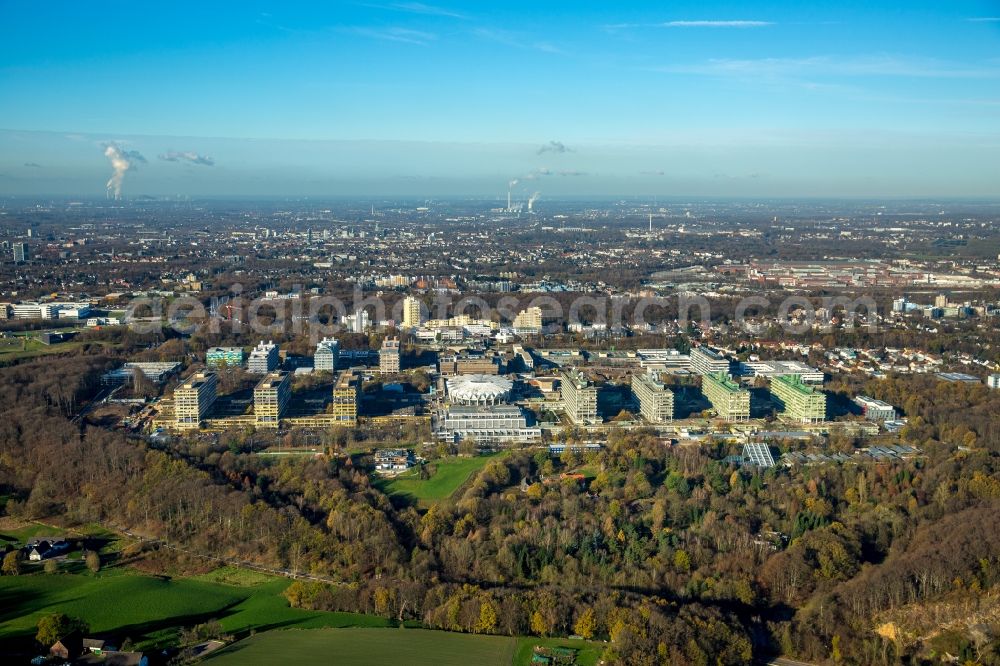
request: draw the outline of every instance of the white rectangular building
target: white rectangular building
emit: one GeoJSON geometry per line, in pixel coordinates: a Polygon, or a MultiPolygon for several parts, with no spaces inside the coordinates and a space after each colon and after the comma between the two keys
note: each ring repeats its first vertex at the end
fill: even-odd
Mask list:
{"type": "Polygon", "coordinates": [[[541,440],[541,429],[536,426],[529,426],[526,414],[516,405],[469,406],[461,405],[451,405],[437,414],[434,425],[435,434],[440,439],[455,443],[467,439],[473,439],[478,443],[487,445],[503,443],[533,443],[541,440]]]}
{"type": "Polygon", "coordinates": [[[340,354],[339,343],[336,339],[324,337],[324,339],[317,343],[316,349],[314,355],[314,369],[318,371],[334,371],[336,369],[340,354]]]}
{"type": "Polygon", "coordinates": [[[818,369],[801,362],[794,361],[746,361],[739,364],[740,375],[746,376],[764,377],[770,379],[777,376],[798,376],[803,383],[812,384],[822,384],[824,380],[824,373],[818,369]]]}
{"type": "Polygon", "coordinates": [[[276,369],[279,364],[279,350],[277,345],[270,340],[267,344],[262,341],[251,351],[248,360],[248,372],[255,374],[266,374],[276,369]]]}
{"type": "Polygon", "coordinates": [[[631,381],[631,390],[640,407],[640,414],[648,421],[652,423],[660,423],[672,421],[674,417],[674,393],[653,375],[648,373],[633,375],[631,381]]]}
{"type": "Polygon", "coordinates": [[[853,401],[860,406],[866,419],[873,421],[892,421],[896,420],[897,414],[895,408],[889,403],[863,395],[859,395],[853,401]]]}
{"type": "Polygon", "coordinates": [[[705,346],[702,346],[692,349],[690,356],[690,367],[693,372],[703,376],[710,376],[720,374],[728,375],[730,372],[730,362],[728,358],[716,351],[705,346]]]}

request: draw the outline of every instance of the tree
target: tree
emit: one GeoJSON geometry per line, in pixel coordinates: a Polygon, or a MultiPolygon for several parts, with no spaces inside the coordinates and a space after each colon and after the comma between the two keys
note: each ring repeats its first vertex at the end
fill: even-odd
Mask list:
{"type": "Polygon", "coordinates": [[[101,563],[100,556],[98,552],[91,550],[86,552],[85,558],[86,566],[91,572],[96,573],[101,569],[101,563]]]}
{"type": "Polygon", "coordinates": [[[419,393],[426,393],[431,385],[431,380],[428,374],[423,369],[417,369],[411,376],[410,383],[419,393]]]}
{"type": "Polygon", "coordinates": [[[81,619],[68,616],[62,613],[54,613],[42,617],[37,624],[36,640],[43,646],[48,647],[70,634],[77,631],[85,634],[88,630],[88,625],[81,619]]]}
{"type": "Polygon", "coordinates": [[[574,626],[574,630],[575,634],[585,639],[589,639],[593,637],[596,626],[596,620],[593,608],[588,607],[579,616],[574,626]]]}
{"type": "Polygon", "coordinates": [[[17,549],[6,554],[3,560],[2,569],[2,575],[19,575],[21,572],[21,552],[17,549]]]}
{"type": "Polygon", "coordinates": [[[374,596],[375,612],[379,615],[385,615],[389,613],[391,600],[392,595],[389,588],[379,587],[375,591],[374,596]]]}
{"type": "Polygon", "coordinates": [[[548,624],[543,613],[539,610],[535,610],[531,615],[530,620],[531,633],[541,636],[544,636],[548,634],[548,624]]]}
{"type": "Polygon", "coordinates": [[[679,549],[675,552],[673,562],[676,569],[683,572],[690,570],[691,564],[690,557],[683,549],[679,549]]]}
{"type": "Polygon", "coordinates": [[[497,610],[492,600],[487,598],[483,600],[480,606],[480,612],[479,619],[476,625],[475,629],[477,633],[493,633],[497,625],[497,610]]]}

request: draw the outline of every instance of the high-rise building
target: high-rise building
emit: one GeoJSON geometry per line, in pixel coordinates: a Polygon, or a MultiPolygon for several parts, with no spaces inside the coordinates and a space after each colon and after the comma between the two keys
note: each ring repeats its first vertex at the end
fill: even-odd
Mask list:
{"type": "Polygon", "coordinates": [[[1000,374],[990,374],[987,378],[987,386],[992,389],[996,389],[1000,388],[1000,374]]]}
{"type": "Polygon", "coordinates": [[[264,343],[262,340],[251,352],[248,359],[248,372],[256,374],[265,374],[277,369],[279,362],[279,350],[277,345],[272,342],[264,343]]]}
{"type": "Polygon", "coordinates": [[[350,370],[345,370],[338,375],[333,390],[333,400],[330,410],[336,421],[345,426],[353,427],[357,422],[359,410],[361,391],[361,379],[360,375],[350,370]]]}
{"type": "Polygon", "coordinates": [[[14,243],[13,248],[13,256],[14,262],[19,263],[26,262],[29,258],[29,251],[27,243],[14,243]]]}
{"type": "Polygon", "coordinates": [[[347,315],[343,321],[344,325],[354,333],[365,333],[370,327],[370,316],[366,310],[362,309],[351,315],[347,315]]]}
{"type": "Polygon", "coordinates": [[[941,308],[948,307],[949,303],[949,297],[947,293],[940,293],[935,296],[934,307],[941,308]]]}
{"type": "Polygon", "coordinates": [[[291,375],[286,372],[269,372],[256,386],[253,393],[255,422],[258,427],[264,427],[277,428],[286,408],[291,396],[291,375]]]}
{"type": "Polygon", "coordinates": [[[202,420],[216,400],[217,392],[217,378],[214,372],[202,372],[194,374],[174,390],[174,415],[175,426],[179,429],[194,429],[199,427],[202,420]]]}
{"type": "Polygon", "coordinates": [[[590,383],[585,377],[573,370],[564,370],[560,374],[561,395],[565,411],[569,419],[574,423],[582,423],[597,421],[597,387],[590,383]]]}
{"type": "Polygon", "coordinates": [[[336,339],[324,337],[324,339],[317,343],[316,349],[314,355],[314,369],[318,371],[335,371],[339,358],[339,343],[336,339]]]}
{"type": "Polygon", "coordinates": [[[633,374],[631,381],[631,389],[640,407],[640,414],[648,421],[652,423],[660,423],[671,421],[674,417],[674,393],[661,382],[652,374],[645,374],[633,374]]]}
{"type": "Polygon", "coordinates": [[[792,420],[804,423],[823,422],[826,418],[826,394],[813,385],[803,383],[799,377],[794,375],[781,375],[771,378],[770,388],[773,401],[780,412],[792,420]]]}
{"type": "Polygon", "coordinates": [[[402,328],[412,328],[419,327],[424,321],[421,301],[416,298],[408,296],[403,299],[402,328]]]}
{"type": "Polygon", "coordinates": [[[749,420],[750,414],[750,393],[735,382],[727,375],[720,373],[702,376],[702,392],[712,405],[719,417],[731,421],[740,421],[749,420]]]}
{"type": "Polygon", "coordinates": [[[381,373],[392,374],[400,372],[400,342],[398,338],[392,337],[388,337],[384,339],[379,352],[380,369],[381,373]]]}
{"type": "Polygon", "coordinates": [[[715,375],[720,373],[729,374],[730,362],[726,357],[715,351],[705,346],[700,346],[693,349],[690,354],[690,366],[692,371],[703,376],[715,375]]]}
{"type": "Polygon", "coordinates": [[[245,357],[245,353],[242,347],[214,347],[207,350],[206,355],[206,364],[210,367],[216,368],[221,367],[242,367],[245,357]]]}
{"type": "Polygon", "coordinates": [[[532,334],[540,332],[543,324],[542,308],[535,306],[525,309],[516,315],[513,322],[513,326],[516,332],[520,334],[523,333],[532,334]]]}

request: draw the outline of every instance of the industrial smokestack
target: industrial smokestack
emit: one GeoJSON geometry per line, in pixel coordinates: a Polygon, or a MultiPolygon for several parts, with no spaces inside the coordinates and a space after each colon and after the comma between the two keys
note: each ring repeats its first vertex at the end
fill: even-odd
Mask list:
{"type": "Polygon", "coordinates": [[[512,209],[512,189],[519,184],[519,178],[515,178],[508,182],[508,191],[507,210],[509,213],[512,209]]]}
{"type": "Polygon", "coordinates": [[[528,201],[528,212],[532,212],[534,203],[538,200],[540,196],[540,192],[534,192],[531,196],[528,201]]]}
{"type": "Polygon", "coordinates": [[[113,171],[111,178],[107,181],[106,188],[109,196],[113,193],[115,200],[120,200],[123,181],[126,172],[139,162],[146,162],[145,158],[137,151],[124,151],[113,142],[105,145],[104,155],[110,160],[113,171]]]}

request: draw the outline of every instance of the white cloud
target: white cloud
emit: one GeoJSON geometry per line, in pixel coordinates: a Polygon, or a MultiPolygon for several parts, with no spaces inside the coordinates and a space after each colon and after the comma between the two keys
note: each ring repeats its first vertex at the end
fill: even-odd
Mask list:
{"type": "Polygon", "coordinates": [[[508,46],[520,49],[535,50],[555,54],[564,54],[564,51],[558,47],[548,42],[542,41],[536,41],[523,34],[506,30],[491,28],[478,28],[472,31],[472,34],[480,38],[508,46]]]}
{"type": "Polygon", "coordinates": [[[775,25],[775,23],[770,21],[752,20],[677,20],[666,22],[662,24],[665,27],[733,27],[738,28],[761,27],[775,25]]]}
{"type": "Polygon", "coordinates": [[[354,27],[349,30],[355,34],[373,39],[411,44],[415,45],[424,46],[437,39],[437,35],[427,32],[398,27],[379,28],[359,27],[354,27]]]}
{"type": "Polygon", "coordinates": [[[925,58],[915,58],[879,55],[873,56],[842,58],[827,56],[818,56],[799,58],[727,59],[712,59],[698,64],[675,65],[653,68],[657,71],[672,73],[743,78],[776,78],[802,76],[888,76],[922,78],[957,78],[964,79],[995,78],[1000,76],[1000,69],[993,67],[968,66],[964,64],[925,58]]]}
{"type": "Polygon", "coordinates": [[[656,23],[625,23],[606,25],[602,27],[609,30],[618,30],[642,28],[745,28],[764,27],[777,25],[777,22],[761,20],[674,20],[656,23]]]}
{"type": "Polygon", "coordinates": [[[198,165],[209,166],[214,166],[215,163],[213,158],[191,151],[169,151],[157,156],[161,160],[171,162],[185,162],[198,165]]]}
{"type": "Polygon", "coordinates": [[[432,16],[436,16],[460,19],[467,19],[466,15],[444,8],[425,4],[418,2],[397,2],[389,5],[385,8],[411,13],[432,16]]]}

